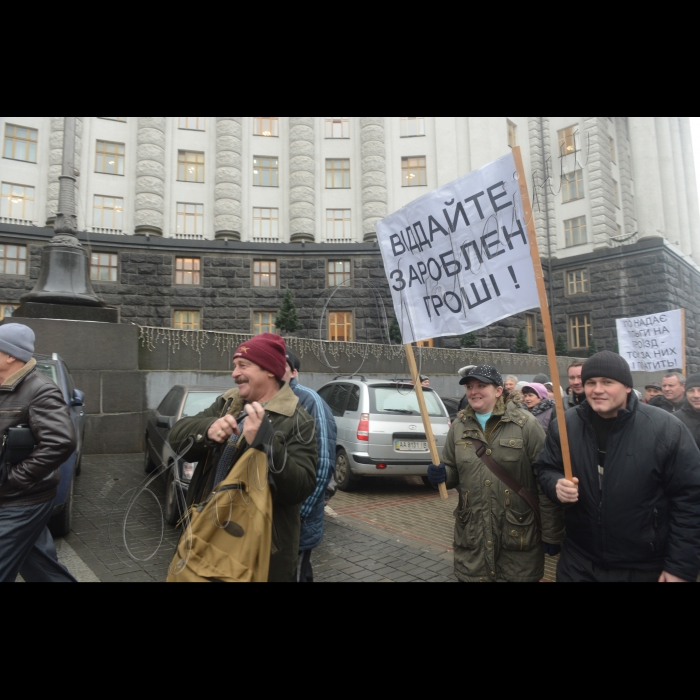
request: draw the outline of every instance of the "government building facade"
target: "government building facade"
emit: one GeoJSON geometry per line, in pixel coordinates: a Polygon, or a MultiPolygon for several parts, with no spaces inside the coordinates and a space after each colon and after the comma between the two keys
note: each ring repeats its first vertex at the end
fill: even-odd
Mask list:
{"type": "MultiPolygon", "coordinates": [[[[119,308],[122,322],[151,326],[253,333],[274,329],[274,319],[286,291],[290,290],[304,327],[298,334],[326,340],[388,343],[393,311],[376,238],[376,222],[417,198],[508,153],[516,145],[522,148],[556,329],[573,354],[585,354],[591,345],[614,349],[614,318],[685,307],[688,313],[690,355],[694,358],[696,324],[700,323],[700,211],[688,117],[79,117],[76,149],[78,221],[81,239],[90,252],[94,289],[110,304],[119,308]]],[[[63,143],[63,117],[0,117],[0,315],[8,315],[37,280],[41,249],[50,238],[57,207],[63,143]]],[[[481,348],[509,350],[523,327],[534,350],[543,350],[540,316],[534,311],[478,333],[481,348]]],[[[435,346],[459,347],[460,339],[437,339],[435,346]]]]}

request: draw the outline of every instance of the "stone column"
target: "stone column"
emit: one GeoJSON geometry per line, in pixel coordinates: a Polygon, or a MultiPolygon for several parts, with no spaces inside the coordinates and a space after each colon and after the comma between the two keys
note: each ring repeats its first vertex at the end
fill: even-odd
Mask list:
{"type": "Polygon", "coordinates": [[[364,241],[368,242],[377,240],[376,227],[377,223],[388,216],[388,200],[386,166],[385,117],[360,117],[361,133],[362,178],[363,232],[364,241]]]}
{"type": "Polygon", "coordinates": [[[217,142],[215,193],[215,238],[220,239],[241,240],[242,222],[242,117],[217,117],[217,142]]]}
{"type": "Polygon", "coordinates": [[[691,234],[687,192],[682,144],[679,117],[668,117],[673,147],[673,158],[676,184],[675,199],[673,203],[677,205],[680,231],[681,248],[686,255],[692,255],[692,239],[691,234]]]}
{"type": "Polygon", "coordinates": [[[677,203],[677,188],[671,128],[669,117],[655,117],[658,151],[664,210],[664,217],[666,226],[665,233],[670,242],[681,247],[681,230],[679,214],[677,203]]]}
{"type": "Polygon", "coordinates": [[[163,236],[165,193],[165,141],[166,117],[138,117],[135,215],[135,235],[144,235],[163,236]]]}
{"type": "Polygon", "coordinates": [[[621,179],[620,186],[625,227],[625,238],[628,238],[637,231],[635,206],[633,189],[632,184],[633,179],[632,172],[632,163],[629,136],[628,130],[627,117],[621,117],[616,119],[617,132],[617,145],[619,162],[620,178],[621,179]]]}
{"type": "Polygon", "coordinates": [[[692,135],[689,117],[680,117],[681,143],[682,149],[687,193],[691,243],[694,261],[700,265],[700,203],[698,197],[698,189],[692,135]]]}
{"type": "Polygon", "coordinates": [[[316,242],[315,181],[316,164],[315,129],[315,117],[289,117],[290,135],[290,237],[291,243],[316,242]]]}
{"type": "Polygon", "coordinates": [[[528,123],[532,176],[532,189],[530,194],[533,204],[533,208],[538,238],[538,243],[541,256],[556,258],[558,245],[556,230],[556,213],[552,180],[555,168],[552,157],[549,117],[529,117],[528,123]]]}
{"type": "Polygon", "coordinates": [[[665,236],[666,227],[665,222],[658,149],[654,117],[628,117],[635,184],[635,194],[638,223],[640,238],[665,236]]]}
{"type": "MultiPolygon", "coordinates": [[[[581,135],[581,152],[579,156],[579,163],[587,163],[589,179],[589,193],[591,205],[592,217],[590,228],[595,249],[610,247],[618,235],[616,205],[614,194],[614,181],[612,167],[612,158],[610,146],[610,136],[607,117],[584,117],[585,129],[581,135]]],[[[571,173],[574,169],[574,164],[567,163],[566,172],[571,173]]],[[[573,160],[571,156],[567,156],[566,161],[573,160]]]]}

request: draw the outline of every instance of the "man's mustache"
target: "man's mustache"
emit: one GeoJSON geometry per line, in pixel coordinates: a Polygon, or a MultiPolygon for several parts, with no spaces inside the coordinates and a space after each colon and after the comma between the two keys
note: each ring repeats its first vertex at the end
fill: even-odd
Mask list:
{"type": "Polygon", "coordinates": [[[235,381],[238,386],[240,386],[244,384],[248,384],[249,382],[250,381],[244,378],[238,378],[240,379],[236,379],[235,381]]]}

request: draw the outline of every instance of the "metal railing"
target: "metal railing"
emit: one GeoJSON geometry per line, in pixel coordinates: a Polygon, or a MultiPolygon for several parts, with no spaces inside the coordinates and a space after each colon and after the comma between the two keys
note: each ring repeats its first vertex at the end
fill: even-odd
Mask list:
{"type": "Polygon", "coordinates": [[[89,232],[100,234],[108,235],[123,236],[127,235],[123,230],[106,228],[96,227],[91,227],[89,232]]]}

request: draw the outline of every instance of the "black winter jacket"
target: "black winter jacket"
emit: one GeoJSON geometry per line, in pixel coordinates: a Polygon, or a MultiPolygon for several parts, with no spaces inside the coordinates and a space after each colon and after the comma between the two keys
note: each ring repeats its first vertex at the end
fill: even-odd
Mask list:
{"type": "MultiPolygon", "coordinates": [[[[567,538],[597,565],[611,569],[662,570],[685,580],[696,582],[700,568],[700,451],[685,426],[672,415],[644,404],[632,392],[627,409],[620,412],[617,423],[609,437],[602,495],[600,490],[598,468],[598,448],[592,422],[592,409],[587,403],[566,413],[574,476],[580,480],[580,502],[566,508],[567,538]]],[[[564,472],[558,424],[553,421],[543,453],[535,465],[543,492],[557,504],[556,487],[564,472]]]]}
{"type": "Polygon", "coordinates": [[[75,429],[63,396],[59,388],[36,369],[36,362],[33,358],[25,367],[10,377],[0,387],[0,441],[8,428],[29,425],[37,444],[36,449],[28,459],[20,464],[10,466],[5,482],[0,485],[0,508],[19,508],[40,505],[54,501],[61,476],[59,470],[76,449],[77,441],[75,429]]]}
{"type": "Polygon", "coordinates": [[[694,410],[690,404],[686,402],[681,410],[674,414],[676,418],[677,418],[686,425],[700,448],[700,412],[694,410]]]}
{"type": "Polygon", "coordinates": [[[684,401],[679,404],[675,404],[665,398],[663,395],[652,398],[648,405],[661,409],[667,412],[667,413],[676,414],[681,411],[684,405],[684,401]]]}

